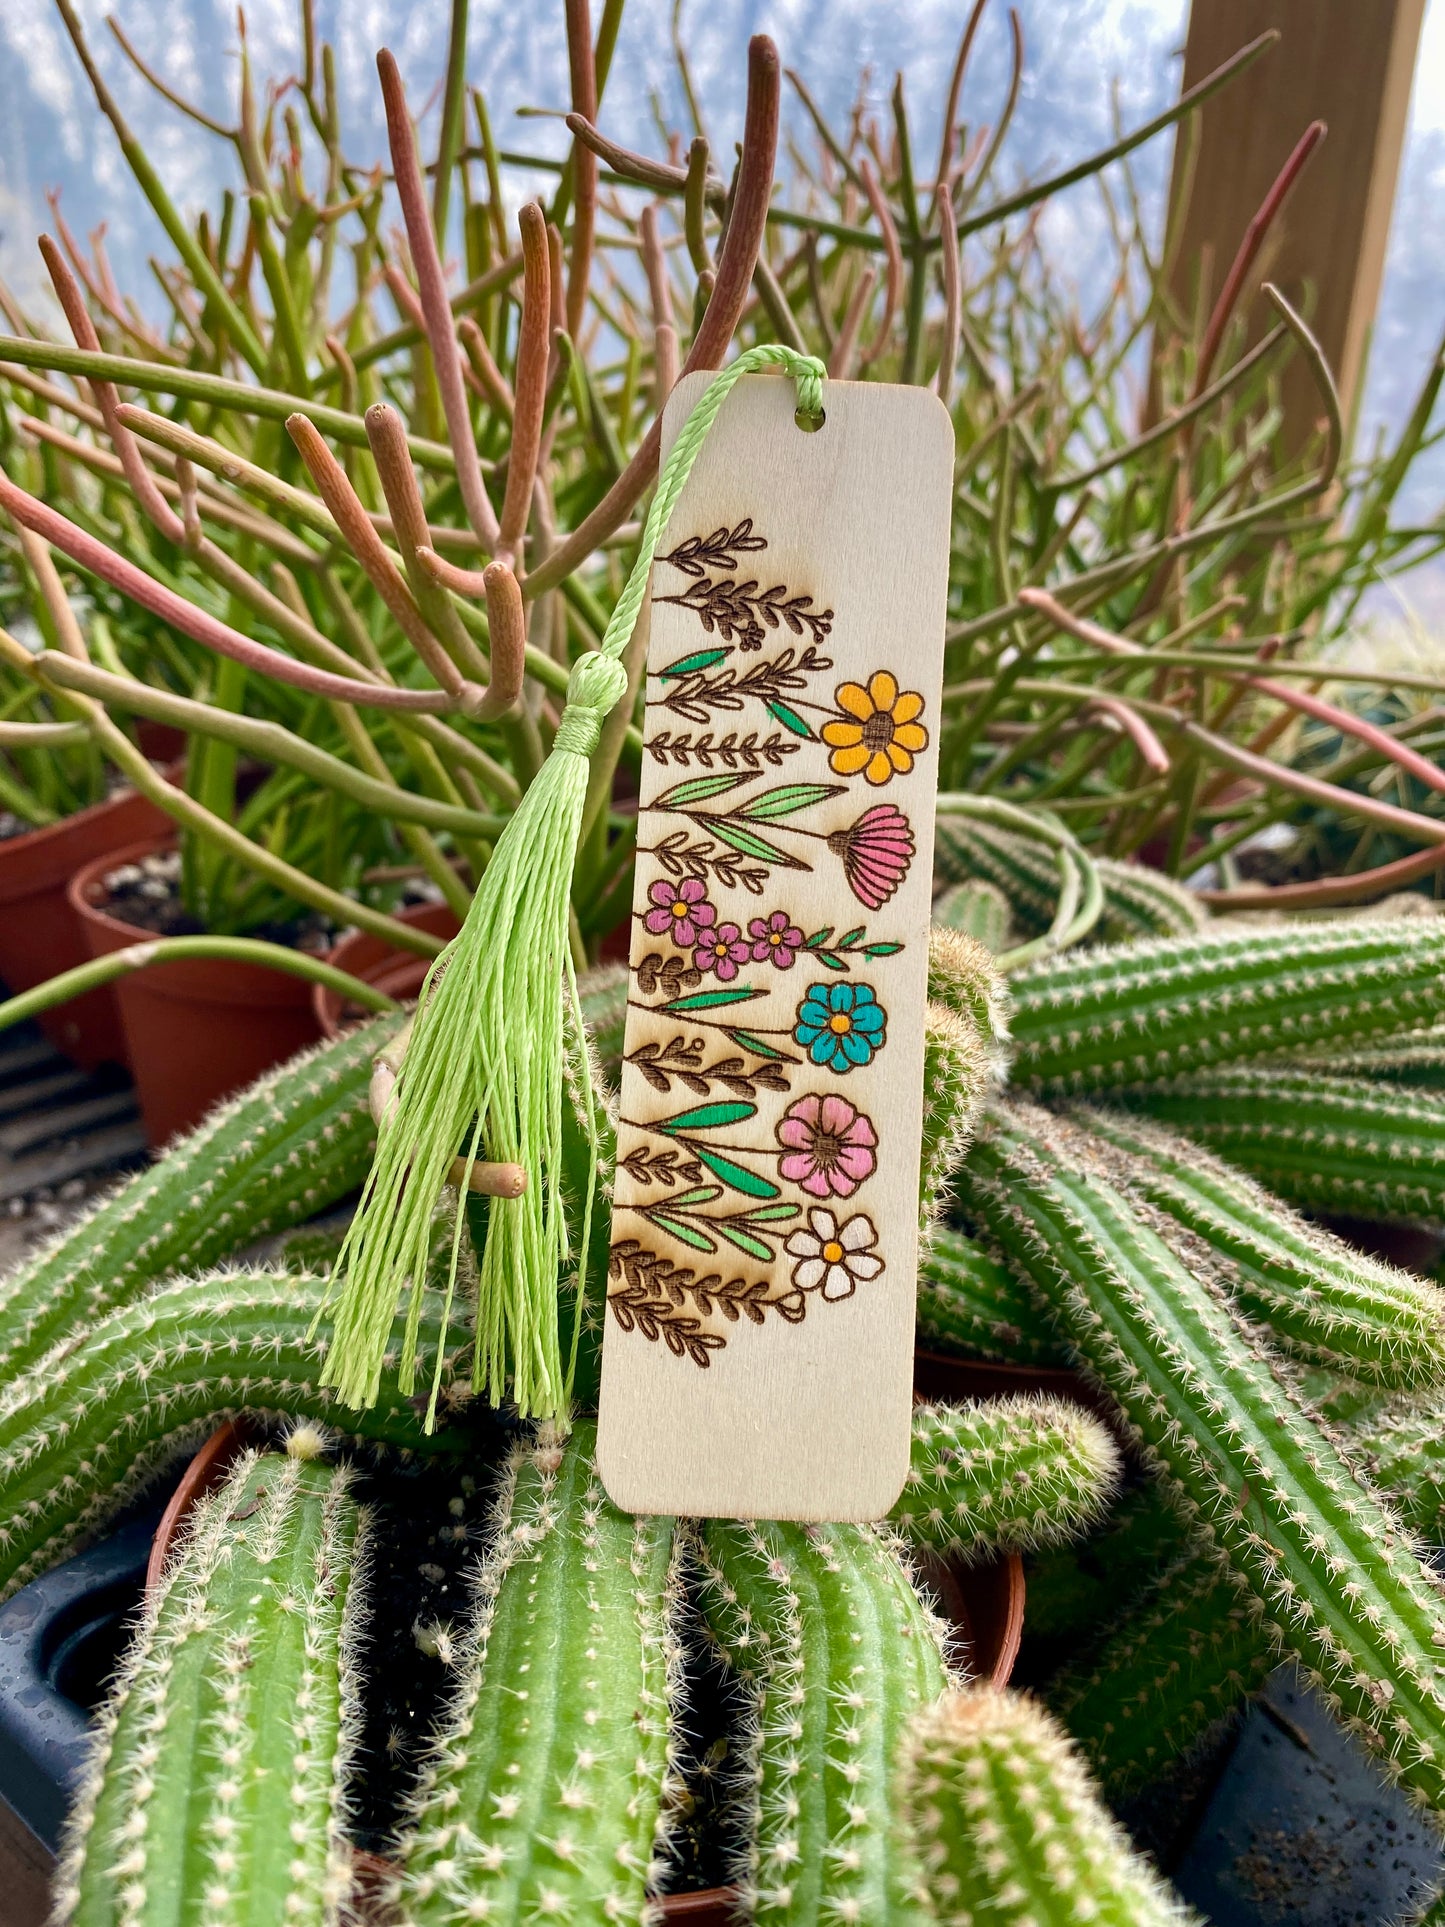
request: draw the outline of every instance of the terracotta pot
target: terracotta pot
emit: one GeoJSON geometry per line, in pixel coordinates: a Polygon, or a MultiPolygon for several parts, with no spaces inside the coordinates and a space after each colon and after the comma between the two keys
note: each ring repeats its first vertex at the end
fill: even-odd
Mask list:
{"type": "MultiPolygon", "coordinates": [[[[330,964],[402,1001],[416,998],[432,961],[415,953],[397,949],[369,932],[355,931],[342,938],[327,955],[330,964]]],[[[312,987],[312,1009],[321,1034],[332,1039],[368,1013],[347,1002],[339,992],[318,983],[312,987]]],[[[418,904],[399,913],[396,920],[445,941],[456,935],[461,925],[453,910],[444,903],[418,904]]]]}
{"type": "MultiPolygon", "coordinates": [[[[147,1136],[154,1149],[198,1123],[214,1105],[319,1038],[307,981],[284,973],[224,959],[194,959],[150,967],[118,980],[114,986],[147,1136]]],[[[154,836],[91,861],[70,880],[69,900],[82,925],[90,957],[100,957],[146,941],[148,932],[107,913],[104,876],[115,869],[170,847],[170,838],[154,836]]]]}
{"type": "MultiPolygon", "coordinates": [[[[143,837],[163,834],[169,819],[146,797],[127,791],[52,825],[0,842],[0,977],[9,993],[19,994],[65,970],[88,961],[92,954],[66,889],[73,874],[91,860],[143,837]]],[[[113,989],[105,987],[44,1013],[37,1021],[47,1038],[85,1071],[105,1062],[127,1063],[126,1042],[113,989]]]]}
{"type": "Polygon", "coordinates": [[[182,1525],[194,1505],[222,1482],[237,1458],[250,1442],[252,1428],[243,1417],[224,1423],[204,1444],[189,1463],[156,1528],[146,1572],[145,1589],[149,1598],[158,1588],[182,1525]]]}

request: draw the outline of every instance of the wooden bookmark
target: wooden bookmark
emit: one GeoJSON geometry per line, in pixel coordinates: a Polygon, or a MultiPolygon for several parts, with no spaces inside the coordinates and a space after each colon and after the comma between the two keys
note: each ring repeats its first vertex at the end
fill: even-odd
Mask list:
{"type": "MultiPolygon", "coordinates": [[[[822,427],[799,427],[792,381],[752,374],[728,395],[675,509],[653,566],[637,866],[598,1438],[600,1471],[612,1500],[628,1511],[810,1520],[881,1518],[902,1490],[909,1453],[928,928],[954,441],[945,407],[919,387],[825,383],[822,427]]],[[[700,373],[678,384],[664,416],[664,456],[710,378],[700,373]]]]}

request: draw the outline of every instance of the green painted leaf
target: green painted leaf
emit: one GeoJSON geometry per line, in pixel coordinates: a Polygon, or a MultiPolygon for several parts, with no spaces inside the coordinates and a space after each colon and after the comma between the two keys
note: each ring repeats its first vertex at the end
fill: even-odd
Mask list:
{"type": "Polygon", "coordinates": [[[750,1119],[757,1114],[757,1106],[741,1100],[722,1100],[691,1108],[670,1118],[657,1121],[652,1128],[674,1136],[681,1132],[723,1127],[750,1119]]]}
{"type": "Polygon", "coordinates": [[[657,1007],[659,1011],[669,1014],[685,1014],[690,1012],[722,1007],[753,1000],[765,993],[755,988],[739,988],[733,989],[721,989],[697,992],[672,1000],[657,1007]]]}
{"type": "Polygon", "coordinates": [[[786,1221],[799,1215],[800,1207],[795,1204],[783,1202],[774,1204],[761,1206],[749,1213],[750,1222],[758,1223],[786,1221]]]}
{"type": "Polygon", "coordinates": [[[716,1201],[722,1194],[721,1187],[714,1185],[699,1185],[684,1191],[666,1200],[668,1207],[674,1210],[689,1209],[716,1201]]]}
{"type": "Polygon", "coordinates": [[[691,779],[673,787],[657,798],[650,807],[659,810],[686,810],[752,780],[751,773],[714,772],[691,779]]]}
{"type": "Polygon", "coordinates": [[[680,679],[704,671],[725,661],[732,650],[725,648],[713,648],[698,651],[679,659],[658,672],[662,679],[680,679]]]}
{"type": "Polygon", "coordinates": [[[771,1199],[779,1196],[779,1187],[698,1141],[689,1139],[687,1149],[726,1185],[748,1197],[759,1199],[771,1199]]]}
{"type": "Polygon", "coordinates": [[[880,942],[865,946],[862,954],[868,957],[883,957],[895,954],[904,948],[903,944],[896,942],[880,942]]]}
{"type": "Polygon", "coordinates": [[[796,783],[778,787],[746,801],[739,808],[736,814],[750,821],[767,821],[776,820],[801,812],[842,792],[842,785],[796,783]]]}
{"type": "Polygon", "coordinates": [[[774,1254],[770,1246],[744,1230],[723,1220],[709,1220],[711,1227],[722,1238],[746,1255],[761,1263],[771,1263],[774,1254]]]}
{"type": "Polygon", "coordinates": [[[847,961],[829,951],[825,951],[818,956],[818,960],[824,967],[837,972],[846,972],[848,968],[847,961]]]}
{"type": "Polygon", "coordinates": [[[805,947],[813,949],[823,945],[832,934],[832,926],[827,926],[806,938],[805,947]]]}
{"type": "Polygon", "coordinates": [[[865,933],[865,926],[856,926],[838,939],[838,948],[848,948],[856,945],[865,933]]]}
{"type": "Polygon", "coordinates": [[[708,817],[700,818],[719,839],[744,855],[785,868],[801,869],[808,867],[768,842],[737,820],[727,817],[708,817]]]}
{"type": "Polygon", "coordinates": [[[777,698],[765,701],[765,707],[773,718],[794,734],[806,740],[813,740],[813,732],[808,722],[785,702],[777,698]]]}
{"type": "Polygon", "coordinates": [[[779,1060],[784,1059],[785,1053],[743,1029],[727,1026],[726,1033],[734,1043],[760,1057],[771,1060],[779,1060]]]}
{"type": "Polygon", "coordinates": [[[680,1219],[676,1219],[661,1210],[654,1209],[646,1214],[650,1221],[692,1249],[714,1253],[717,1247],[714,1241],[703,1233],[680,1219]]]}

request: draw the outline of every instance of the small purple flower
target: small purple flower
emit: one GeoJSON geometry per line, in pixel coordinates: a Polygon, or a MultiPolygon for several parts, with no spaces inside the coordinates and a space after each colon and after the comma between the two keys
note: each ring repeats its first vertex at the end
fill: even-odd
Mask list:
{"type": "Polygon", "coordinates": [[[769,960],[780,969],[792,968],[797,950],[804,944],[804,931],[792,923],[786,911],[776,911],[765,920],[759,916],[751,919],[748,927],[751,940],[751,957],[753,961],[769,960]]]}
{"type": "Polygon", "coordinates": [[[677,886],[665,879],[656,880],[648,890],[649,900],[655,907],[646,913],[645,928],[655,936],[668,936],[680,948],[690,948],[704,940],[716,920],[716,909],[705,900],[706,886],[700,879],[686,878],[677,886]]]}
{"type": "Polygon", "coordinates": [[[694,964],[701,972],[713,971],[720,982],[728,982],[737,976],[739,965],[750,960],[751,946],[748,939],[742,937],[738,924],[729,922],[717,926],[715,930],[704,934],[694,951],[694,964]]]}

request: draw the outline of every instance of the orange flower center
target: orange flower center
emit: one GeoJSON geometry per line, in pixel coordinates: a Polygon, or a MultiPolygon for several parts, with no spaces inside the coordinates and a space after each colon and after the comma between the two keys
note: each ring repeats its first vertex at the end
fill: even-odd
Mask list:
{"type": "Polygon", "coordinates": [[[689,907],[685,901],[679,900],[672,903],[671,910],[673,917],[680,919],[686,917],[689,907]]]}
{"type": "Polygon", "coordinates": [[[851,1018],[845,1013],[839,1012],[832,1015],[829,1020],[829,1029],[834,1033],[840,1035],[848,1033],[852,1027],[851,1018]]]}
{"type": "Polygon", "coordinates": [[[885,750],[892,741],[894,731],[892,715],[886,710],[874,713],[862,726],[862,739],[865,746],[872,751],[885,750]]]}
{"type": "Polygon", "coordinates": [[[782,934],[777,932],[771,932],[768,939],[769,943],[775,947],[779,945],[782,941],[782,934]]]}
{"type": "Polygon", "coordinates": [[[836,1241],[829,1241],[823,1245],[821,1254],[825,1261],[831,1264],[835,1264],[842,1260],[844,1254],[843,1247],[836,1241]]]}

